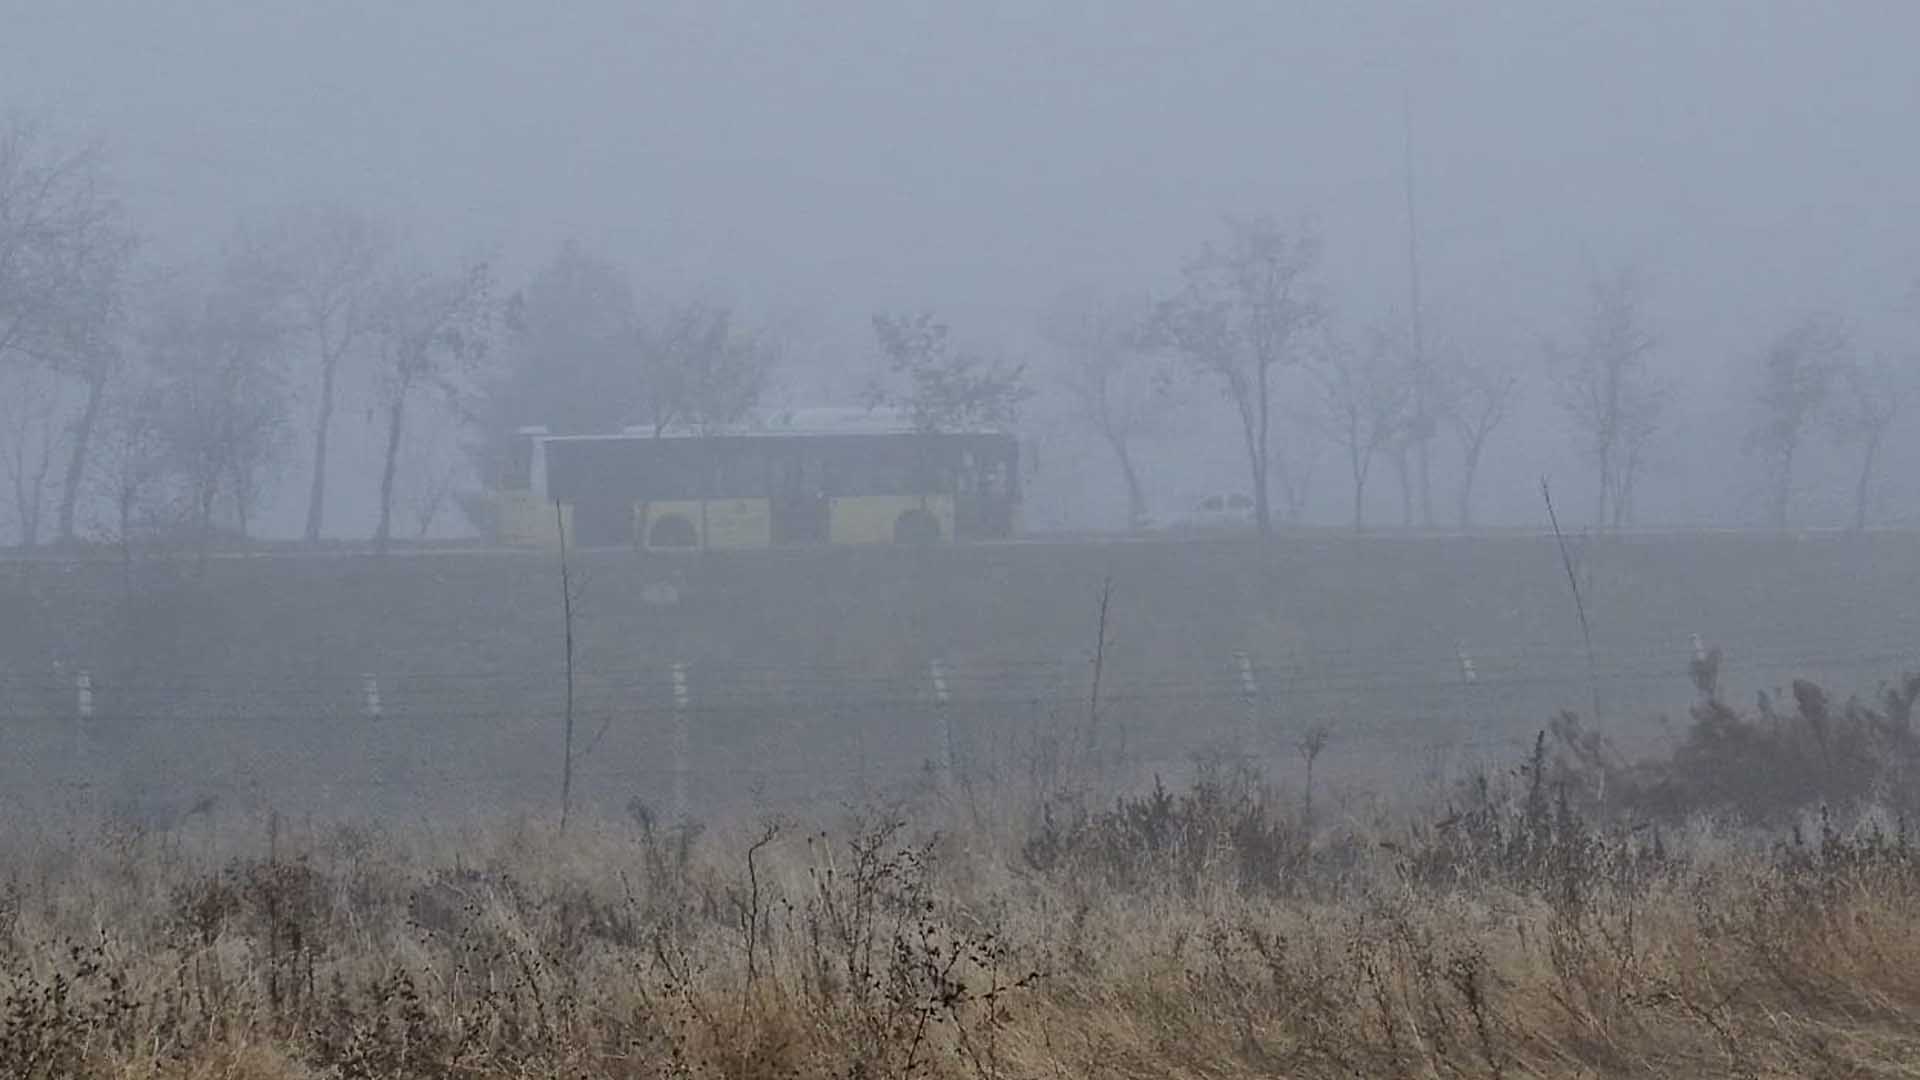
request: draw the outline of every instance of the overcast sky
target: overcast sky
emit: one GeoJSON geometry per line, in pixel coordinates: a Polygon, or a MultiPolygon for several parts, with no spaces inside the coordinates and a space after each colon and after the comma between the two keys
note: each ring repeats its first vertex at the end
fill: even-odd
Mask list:
{"type": "MultiPolygon", "coordinates": [[[[1642,264],[1656,285],[1656,318],[1671,363],[1697,389],[1801,308],[1836,306],[1878,334],[1920,271],[1920,5],[1909,2],[1307,3],[1253,2],[848,2],[364,0],[295,3],[0,0],[0,105],[25,106],[107,139],[156,250],[208,249],[239,214],[314,195],[366,202],[411,223],[423,244],[450,254],[489,253],[512,279],[572,236],[626,263],[646,289],[723,288],[750,305],[815,312],[834,341],[876,308],[930,304],[987,333],[1022,324],[1033,307],[1068,284],[1161,289],[1227,212],[1317,221],[1342,312],[1364,319],[1404,300],[1402,100],[1410,101],[1431,319],[1489,347],[1521,349],[1571,323],[1585,274],[1626,259],[1642,264]]],[[[1676,466],[1647,514],[1676,517],[1702,479],[1676,466]]],[[[1541,453],[1524,466],[1578,467],[1540,435],[1541,453]]]]}

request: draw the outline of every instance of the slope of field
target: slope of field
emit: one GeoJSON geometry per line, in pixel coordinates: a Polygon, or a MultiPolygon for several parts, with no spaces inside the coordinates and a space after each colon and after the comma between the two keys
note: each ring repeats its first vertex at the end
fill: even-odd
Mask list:
{"type": "MultiPolygon", "coordinates": [[[[1712,535],[1578,541],[1573,553],[1594,637],[1590,668],[1559,552],[1551,538],[1316,538],[1275,542],[1020,544],[935,549],[775,551],[668,558],[613,551],[575,554],[575,721],[581,791],[591,803],[685,799],[691,806],[836,800],[913,781],[929,768],[1004,778],[1054,769],[1062,755],[1095,755],[1134,778],[1179,769],[1196,751],[1227,746],[1286,767],[1303,730],[1330,722],[1334,775],[1502,757],[1562,707],[1589,711],[1597,689],[1603,723],[1629,750],[1663,737],[1651,717],[1685,710],[1693,634],[1728,651],[1727,682],[1739,697],[1805,674],[1844,690],[1867,689],[1911,665],[1914,623],[1908,598],[1920,561],[1920,536],[1888,534],[1807,538],[1712,535]],[[1096,650],[1100,594],[1111,583],[1104,648],[1096,650]]],[[[549,798],[558,776],[565,688],[558,559],[548,552],[170,560],[0,563],[0,714],[9,733],[5,769],[13,791],[80,779],[117,794],[213,789],[296,805],[496,806],[549,798]],[[80,673],[90,679],[92,719],[81,720],[80,673]]]]}

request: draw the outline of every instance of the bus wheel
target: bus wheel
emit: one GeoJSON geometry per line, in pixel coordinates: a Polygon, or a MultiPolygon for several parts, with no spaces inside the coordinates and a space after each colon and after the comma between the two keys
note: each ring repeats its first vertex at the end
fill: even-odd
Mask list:
{"type": "Polygon", "coordinates": [[[648,535],[648,546],[654,548],[689,548],[697,546],[698,538],[697,531],[689,519],[682,515],[672,514],[660,517],[651,524],[648,535]]]}
{"type": "Polygon", "coordinates": [[[894,528],[894,543],[904,545],[926,546],[936,543],[941,539],[941,529],[937,518],[926,509],[912,509],[901,514],[896,520],[894,528]]]}

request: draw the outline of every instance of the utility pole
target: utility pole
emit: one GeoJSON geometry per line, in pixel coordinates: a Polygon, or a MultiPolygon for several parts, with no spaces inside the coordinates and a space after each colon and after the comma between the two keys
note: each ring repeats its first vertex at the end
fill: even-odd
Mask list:
{"type": "Polygon", "coordinates": [[[1413,369],[1415,381],[1414,434],[1423,525],[1431,530],[1435,524],[1431,494],[1431,450],[1435,421],[1431,414],[1433,390],[1431,373],[1428,368],[1424,336],[1418,226],[1413,163],[1413,142],[1410,94],[1403,86],[1403,173],[1407,220],[1407,239],[1409,290],[1409,312],[1413,369]]]}

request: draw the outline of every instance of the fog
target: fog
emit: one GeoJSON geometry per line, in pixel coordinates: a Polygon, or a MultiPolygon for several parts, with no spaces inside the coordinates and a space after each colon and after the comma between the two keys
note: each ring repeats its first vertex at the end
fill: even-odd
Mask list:
{"type": "Polygon", "coordinates": [[[1417,1075],[1881,1075],[1920,1058],[1920,721],[1920,5],[1910,0],[559,0],[0,0],[0,1077],[1417,1075]]]}
{"type": "MultiPolygon", "coordinates": [[[[1836,311],[1873,350],[1915,351],[1920,318],[1911,308],[1920,154],[1905,137],[1917,86],[1905,49],[1920,21],[1907,4],[1685,4],[1214,5],[1175,16],[1159,4],[573,4],[556,13],[501,3],[14,5],[0,49],[0,100],[48,120],[66,137],[102,140],[149,260],[170,265],[214,258],[237,222],[314,199],[352,204],[396,223],[426,252],[488,258],[507,292],[570,239],[623,266],[643,295],[715,295],[791,328],[789,394],[811,401],[849,397],[876,362],[867,320],[874,311],[932,308],[966,337],[1044,361],[1031,333],[1035,311],[1067,288],[1169,293],[1184,260],[1218,237],[1223,214],[1312,223],[1325,241],[1324,283],[1338,317],[1358,325],[1407,308],[1403,137],[1410,128],[1427,322],[1473,350],[1500,354],[1538,377],[1542,338],[1571,335],[1587,280],[1621,263],[1639,268],[1673,401],[1636,514],[1647,524],[1745,524],[1759,518],[1743,372],[1770,338],[1806,311],[1836,311]]],[[[1573,492],[1592,483],[1541,377],[1487,454],[1483,520],[1535,525],[1541,471],[1573,492]]],[[[1115,525],[1113,470],[1068,425],[1033,422],[1045,451],[1028,517],[1036,527],[1115,525]]],[[[1225,412],[1201,409],[1143,452],[1156,501],[1245,486],[1238,447],[1205,437],[1225,412]]],[[[339,521],[369,521],[371,463],[341,463],[339,521]]],[[[1847,497],[1825,498],[1820,470],[1806,523],[1844,523],[1847,497]]],[[[301,498],[271,499],[263,530],[298,533],[301,498]]],[[[1342,519],[1341,487],[1332,471],[1317,484],[1316,517],[1342,519]]],[[[1905,516],[1903,489],[1885,493],[1884,514],[1905,516]]],[[[1383,518],[1392,519],[1391,482],[1376,485],[1383,518]]],[[[348,456],[373,437],[354,431],[339,440],[348,456]]],[[[1851,468],[1834,461],[1830,479],[1843,490],[1851,468]]]]}
{"type": "Polygon", "coordinates": [[[1361,713],[1403,751],[1396,722],[1439,723],[1431,743],[1498,745],[1566,705],[1643,719],[1688,708],[1687,663],[1724,644],[1748,690],[1809,669],[1849,682],[1890,675],[1920,478],[1920,151],[1910,137],[1920,16],[1909,4],[1269,4],[621,3],[419,3],[8,5],[0,47],[0,402],[9,597],[26,611],[0,664],[16,714],[64,717],[85,673],[105,712],[157,716],[544,717],[555,708],[556,529],[574,530],[580,702],[590,724],[681,691],[738,720],[819,689],[793,727],[871,713],[873,740],[900,735],[885,705],[969,700],[983,732],[1103,706],[1085,668],[1097,655],[1151,766],[1193,749],[1152,735],[1169,702],[1233,729],[1269,699],[1284,728],[1361,713]],[[842,459],[762,451],[823,415],[921,448],[842,459]],[[672,479],[671,436],[711,435],[700,481],[672,479]],[[1113,590],[1116,653],[1089,622],[1113,590]],[[1785,595],[1808,621],[1775,623],[1785,595]]]}

